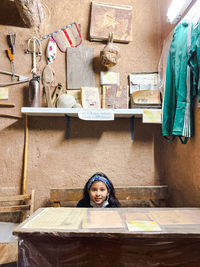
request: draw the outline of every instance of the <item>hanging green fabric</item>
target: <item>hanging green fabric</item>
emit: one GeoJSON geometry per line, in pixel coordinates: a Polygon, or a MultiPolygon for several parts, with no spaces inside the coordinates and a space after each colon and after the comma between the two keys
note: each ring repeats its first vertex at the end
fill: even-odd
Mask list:
{"type": "Polygon", "coordinates": [[[187,142],[188,137],[192,137],[194,133],[193,130],[193,96],[196,94],[192,91],[194,90],[193,81],[193,73],[188,65],[190,52],[191,42],[193,32],[192,28],[192,24],[185,22],[181,23],[175,28],[172,42],[169,51],[166,74],[165,95],[164,93],[163,109],[162,132],[163,136],[169,140],[173,136],[178,136],[182,144],[188,143],[187,142]],[[185,140],[183,141],[182,137],[185,137],[185,140]]]}
{"type": "Polygon", "coordinates": [[[195,25],[193,25],[192,30],[191,45],[189,53],[189,58],[188,60],[191,71],[193,76],[192,76],[193,78],[191,82],[191,84],[193,91],[193,95],[198,95],[199,97],[199,103],[200,101],[200,21],[195,25]]]}

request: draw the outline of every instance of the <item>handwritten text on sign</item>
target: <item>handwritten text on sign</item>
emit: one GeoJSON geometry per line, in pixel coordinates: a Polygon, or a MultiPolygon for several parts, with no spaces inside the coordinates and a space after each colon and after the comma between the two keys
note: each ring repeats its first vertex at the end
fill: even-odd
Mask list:
{"type": "Polygon", "coordinates": [[[79,119],[91,121],[109,121],[114,120],[114,112],[111,110],[100,110],[102,109],[96,110],[89,109],[85,110],[81,110],[78,114],[79,119]]]}

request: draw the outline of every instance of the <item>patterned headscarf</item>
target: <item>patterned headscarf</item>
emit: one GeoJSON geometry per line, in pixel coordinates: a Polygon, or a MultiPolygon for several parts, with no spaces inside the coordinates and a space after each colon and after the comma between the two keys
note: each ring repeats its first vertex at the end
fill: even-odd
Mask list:
{"type": "Polygon", "coordinates": [[[107,187],[109,191],[111,189],[111,185],[107,178],[104,177],[99,175],[96,175],[89,180],[87,188],[89,192],[91,186],[93,182],[98,181],[100,181],[103,182],[107,187]]]}

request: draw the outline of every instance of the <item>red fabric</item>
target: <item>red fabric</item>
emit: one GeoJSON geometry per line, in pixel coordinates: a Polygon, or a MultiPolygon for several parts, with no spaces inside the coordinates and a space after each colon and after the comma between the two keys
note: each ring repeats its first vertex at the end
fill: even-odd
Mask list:
{"type": "Polygon", "coordinates": [[[67,29],[63,30],[64,33],[70,44],[70,46],[72,46],[72,42],[66,30],[67,29]]]}

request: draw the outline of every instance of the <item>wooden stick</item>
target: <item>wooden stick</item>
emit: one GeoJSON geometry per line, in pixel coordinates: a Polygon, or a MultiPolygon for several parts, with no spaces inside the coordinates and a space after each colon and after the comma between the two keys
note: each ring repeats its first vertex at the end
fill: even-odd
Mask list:
{"type": "MultiPolygon", "coordinates": [[[[25,134],[24,146],[24,150],[23,165],[23,169],[22,186],[22,190],[21,190],[23,195],[26,194],[26,188],[27,172],[27,159],[28,143],[28,116],[26,113],[25,118],[25,129],[24,129],[25,131],[24,136],[25,134]]],[[[25,213],[23,212],[22,211],[21,222],[23,222],[25,218],[25,213]]]]}
{"type": "Polygon", "coordinates": [[[22,194],[26,194],[26,186],[27,170],[27,159],[28,143],[28,116],[26,113],[25,118],[25,136],[24,151],[23,168],[22,186],[22,194]]]}
{"type": "Polygon", "coordinates": [[[31,201],[30,206],[31,204],[30,211],[30,215],[34,212],[34,208],[35,194],[35,190],[32,190],[31,195],[31,201]]]}
{"type": "Polygon", "coordinates": [[[49,84],[45,84],[44,87],[45,92],[46,96],[47,104],[48,107],[53,107],[53,105],[51,97],[50,85],[49,84]]]}
{"type": "Polygon", "coordinates": [[[10,114],[8,114],[0,113],[0,117],[12,118],[17,119],[21,119],[22,117],[17,116],[10,114]]]}
{"type": "Polygon", "coordinates": [[[0,107],[9,107],[12,108],[10,107],[15,107],[15,104],[13,103],[0,103],[0,107]]]}

